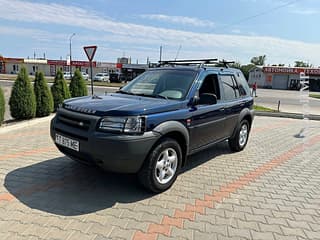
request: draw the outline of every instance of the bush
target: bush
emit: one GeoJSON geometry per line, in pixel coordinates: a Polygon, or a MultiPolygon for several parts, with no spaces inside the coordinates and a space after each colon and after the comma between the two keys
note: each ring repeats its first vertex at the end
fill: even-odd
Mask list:
{"type": "Polygon", "coordinates": [[[77,97],[86,96],[88,93],[86,84],[80,71],[77,69],[74,74],[71,80],[69,87],[70,93],[72,98],[73,97],[77,97]]]}
{"type": "Polygon", "coordinates": [[[34,89],[35,96],[36,100],[36,116],[38,117],[42,117],[50,115],[51,112],[53,112],[53,98],[50,90],[42,72],[37,72],[35,76],[34,89]]]}
{"type": "Polygon", "coordinates": [[[54,110],[56,110],[59,106],[59,104],[62,104],[64,100],[70,98],[70,93],[65,80],[64,81],[63,73],[59,70],[56,75],[55,78],[54,83],[51,87],[52,97],[53,95],[54,106],[54,110]]]}
{"type": "Polygon", "coordinates": [[[4,119],[5,107],[5,101],[4,94],[1,88],[0,86],[0,127],[4,119]]]}
{"type": "Polygon", "coordinates": [[[19,120],[26,119],[30,119],[35,117],[36,111],[36,104],[34,92],[29,79],[26,69],[22,67],[13,86],[9,102],[11,114],[12,117],[19,120]]]}

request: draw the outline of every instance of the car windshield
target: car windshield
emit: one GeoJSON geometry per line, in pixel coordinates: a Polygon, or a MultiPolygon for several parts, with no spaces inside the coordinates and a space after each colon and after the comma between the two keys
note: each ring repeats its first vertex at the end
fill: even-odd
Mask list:
{"type": "Polygon", "coordinates": [[[140,75],[132,81],[127,85],[121,89],[121,93],[125,93],[130,94],[147,96],[154,97],[160,97],[164,98],[181,100],[184,99],[188,92],[191,85],[197,74],[197,72],[192,70],[152,70],[144,73],[140,75]]]}
{"type": "Polygon", "coordinates": [[[98,74],[95,76],[103,76],[103,74],[98,74]]]}

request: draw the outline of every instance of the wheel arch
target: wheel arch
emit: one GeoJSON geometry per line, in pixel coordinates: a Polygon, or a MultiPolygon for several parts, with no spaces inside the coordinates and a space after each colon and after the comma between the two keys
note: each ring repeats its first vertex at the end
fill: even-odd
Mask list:
{"type": "Polygon", "coordinates": [[[156,127],[153,131],[157,132],[161,134],[161,136],[158,140],[153,146],[154,147],[160,141],[164,138],[169,138],[173,139],[177,141],[181,148],[182,154],[182,162],[181,166],[184,166],[186,162],[187,154],[189,150],[189,133],[186,127],[181,123],[177,121],[169,121],[161,124],[156,127]]]}

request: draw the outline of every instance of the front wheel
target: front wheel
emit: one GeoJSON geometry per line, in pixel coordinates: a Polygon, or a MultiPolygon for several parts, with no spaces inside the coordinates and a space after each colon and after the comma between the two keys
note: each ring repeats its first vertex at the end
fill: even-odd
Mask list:
{"type": "Polygon", "coordinates": [[[181,164],[182,155],[180,146],[175,140],[168,138],[160,140],[159,144],[154,147],[145,161],[138,175],[139,180],[142,185],[147,189],[153,192],[157,193],[162,192],[170,188],[175,181],[177,177],[181,164]]]}
{"type": "Polygon", "coordinates": [[[247,144],[249,136],[250,128],[249,122],[245,119],[241,121],[239,126],[237,128],[236,132],[233,137],[229,138],[228,142],[229,144],[230,149],[234,151],[242,151],[245,147],[247,144]]]}

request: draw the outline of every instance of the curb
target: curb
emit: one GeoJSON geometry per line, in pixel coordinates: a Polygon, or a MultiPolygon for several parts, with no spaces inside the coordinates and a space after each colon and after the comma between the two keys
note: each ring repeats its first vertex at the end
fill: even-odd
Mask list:
{"type": "Polygon", "coordinates": [[[0,128],[0,134],[3,134],[14,130],[18,130],[22,128],[34,126],[34,125],[39,124],[44,122],[49,121],[56,115],[54,114],[52,114],[48,116],[47,117],[37,118],[29,120],[19,121],[15,121],[11,123],[3,124],[0,128]]]}
{"type": "MultiPolygon", "coordinates": [[[[255,111],[255,116],[259,116],[276,117],[288,118],[299,119],[304,119],[304,118],[303,114],[299,113],[295,113],[281,112],[273,112],[259,111],[255,111]]],[[[320,115],[309,114],[305,116],[310,120],[315,120],[320,121],[320,115]]]]}

